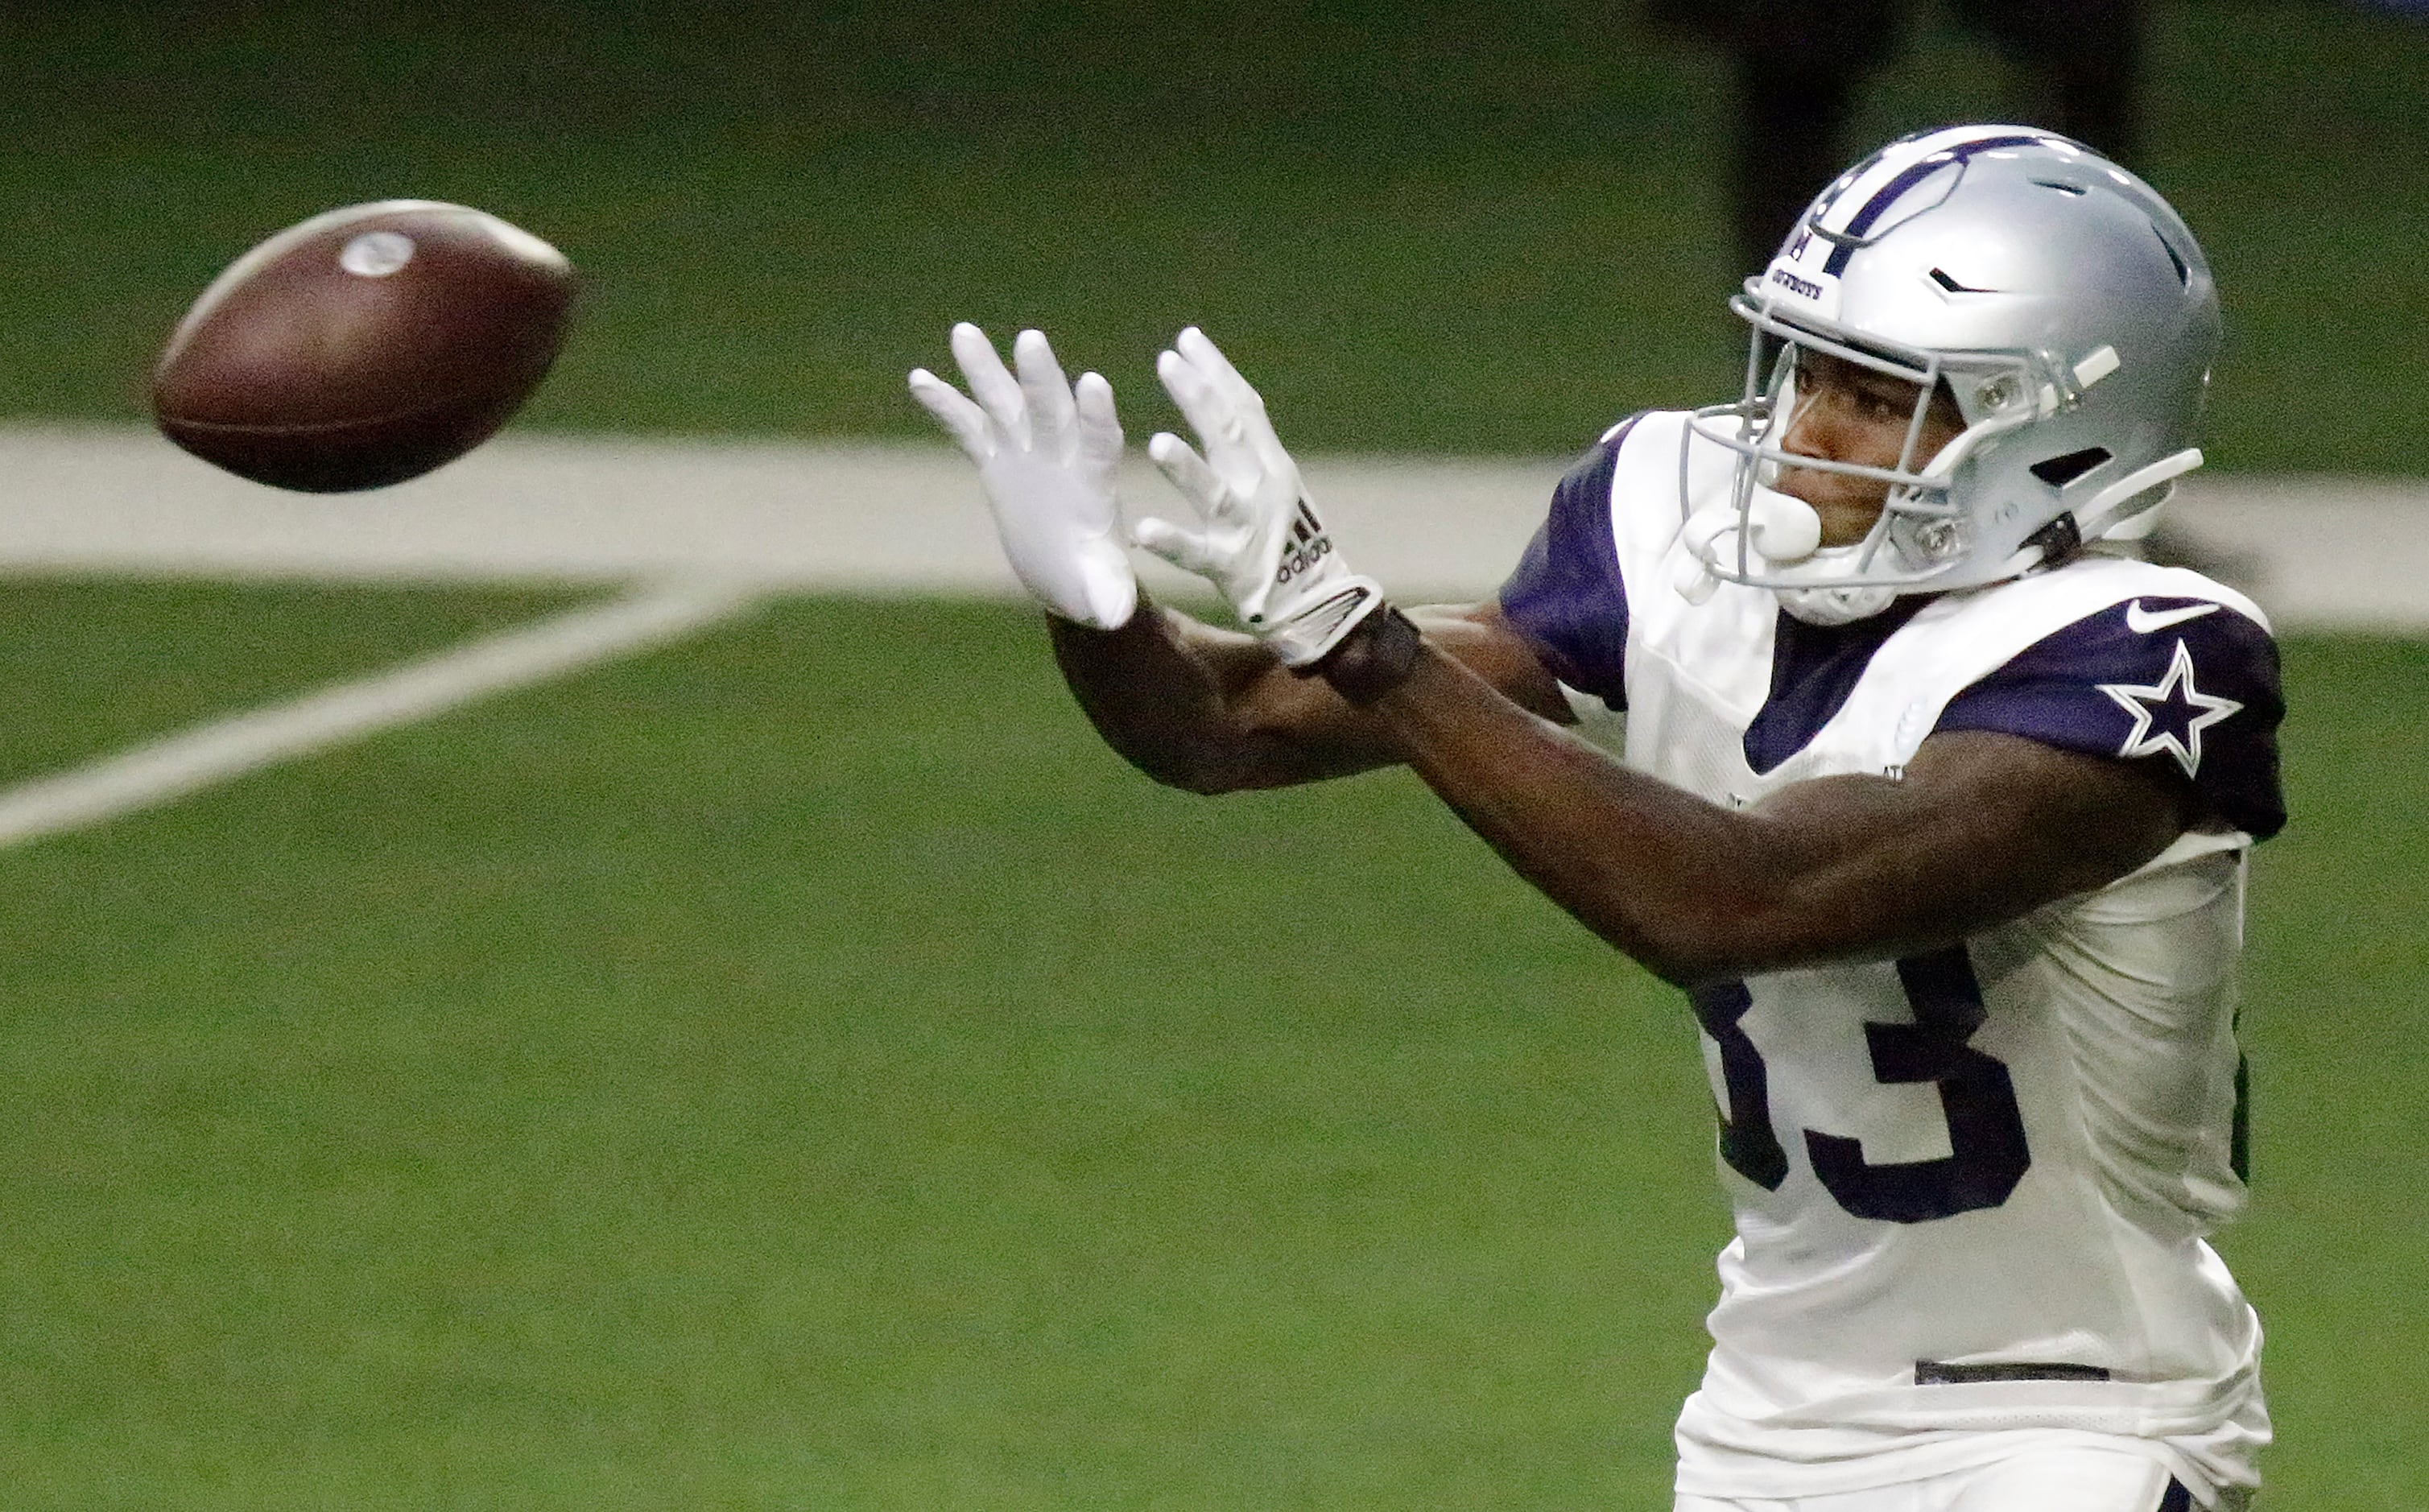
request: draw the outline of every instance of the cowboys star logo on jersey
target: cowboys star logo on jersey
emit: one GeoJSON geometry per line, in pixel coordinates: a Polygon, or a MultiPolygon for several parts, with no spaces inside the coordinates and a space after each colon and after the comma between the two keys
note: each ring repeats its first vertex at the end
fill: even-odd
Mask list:
{"type": "Polygon", "coordinates": [[[2156,687],[2101,683],[2098,688],[2130,715],[2135,723],[2117,754],[2128,759],[2165,754],[2173,756],[2188,776],[2197,775],[2201,762],[2203,731],[2242,710],[2241,702],[2200,692],[2195,684],[2193,660],[2186,641],[2178,639],[2166,673],[2156,687]]]}

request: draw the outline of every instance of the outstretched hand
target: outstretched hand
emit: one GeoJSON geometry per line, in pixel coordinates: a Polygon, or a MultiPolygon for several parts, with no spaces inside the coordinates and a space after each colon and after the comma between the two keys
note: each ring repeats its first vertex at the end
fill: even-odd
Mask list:
{"type": "Polygon", "coordinates": [[[1197,529],[1158,519],[1140,519],[1132,532],[1135,544],[1185,571],[1206,578],[1225,593],[1244,624],[1290,667],[1312,667],[1383,602],[1379,585],[1344,565],[1305,492],[1296,465],[1276,436],[1260,395],[1204,334],[1193,325],[1158,359],[1158,376],[1201,440],[1203,455],[1173,433],[1157,433],[1148,454],[1199,516],[1197,529]]]}
{"type": "Polygon", "coordinates": [[[1114,485],[1123,442],[1110,383],[1093,371],[1068,384],[1045,335],[1033,329],[1021,332],[1014,344],[1016,377],[977,325],[955,324],[950,344],[970,391],[967,396],[923,367],[909,374],[909,390],[948,430],[975,462],[1007,557],[1020,583],[1050,611],[1067,620],[1104,630],[1128,623],[1137,605],[1137,582],[1118,533],[1120,516],[1114,485]]]}

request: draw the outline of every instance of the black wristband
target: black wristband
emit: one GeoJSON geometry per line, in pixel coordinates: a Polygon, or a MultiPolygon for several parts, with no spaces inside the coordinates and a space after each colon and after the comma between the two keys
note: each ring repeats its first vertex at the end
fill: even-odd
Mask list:
{"type": "Polygon", "coordinates": [[[1364,706],[1377,701],[1406,681],[1417,665],[1423,636],[1414,624],[1388,603],[1374,611],[1309,670],[1321,676],[1352,706],[1364,706]]]}

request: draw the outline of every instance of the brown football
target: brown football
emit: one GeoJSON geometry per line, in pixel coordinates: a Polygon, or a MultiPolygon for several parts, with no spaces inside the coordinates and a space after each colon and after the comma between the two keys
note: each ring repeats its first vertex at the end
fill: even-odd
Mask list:
{"type": "Polygon", "coordinates": [[[240,258],[207,289],[172,334],[154,373],[151,395],[159,429],[187,451],[247,478],[296,490],[332,492],[377,488],[412,478],[452,460],[493,435],[522,405],[549,370],[565,335],[575,284],[568,259],[541,239],[480,210],[440,202],[392,200],[335,209],[281,232],[240,258]]]}

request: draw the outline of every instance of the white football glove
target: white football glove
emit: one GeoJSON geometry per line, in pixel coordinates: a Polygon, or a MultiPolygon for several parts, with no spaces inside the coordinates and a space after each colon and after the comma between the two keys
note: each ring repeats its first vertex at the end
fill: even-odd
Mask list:
{"type": "Polygon", "coordinates": [[[1022,331],[1014,343],[1016,380],[978,326],[965,322],[952,327],[950,345],[974,401],[922,367],[909,374],[909,390],[952,435],[976,464],[1005,553],[1017,578],[1049,610],[1069,621],[1108,630],[1128,623],[1137,604],[1137,579],[1117,533],[1120,517],[1114,485],[1123,442],[1110,384],[1097,373],[1082,374],[1075,387],[1067,383],[1045,336],[1034,329],[1022,331]]]}
{"type": "Polygon", "coordinates": [[[1378,583],[1347,569],[1304,492],[1297,470],[1273,431],[1262,399],[1207,337],[1195,326],[1181,331],[1174,347],[1158,357],[1157,374],[1205,448],[1204,457],[1174,434],[1158,432],[1149,441],[1148,456],[1194,507],[1203,525],[1197,531],[1158,519],[1142,519],[1132,528],[1133,542],[1177,567],[1208,579],[1226,594],[1242,622],[1288,666],[1308,667],[1321,658],[1384,601],[1378,583]]]}

